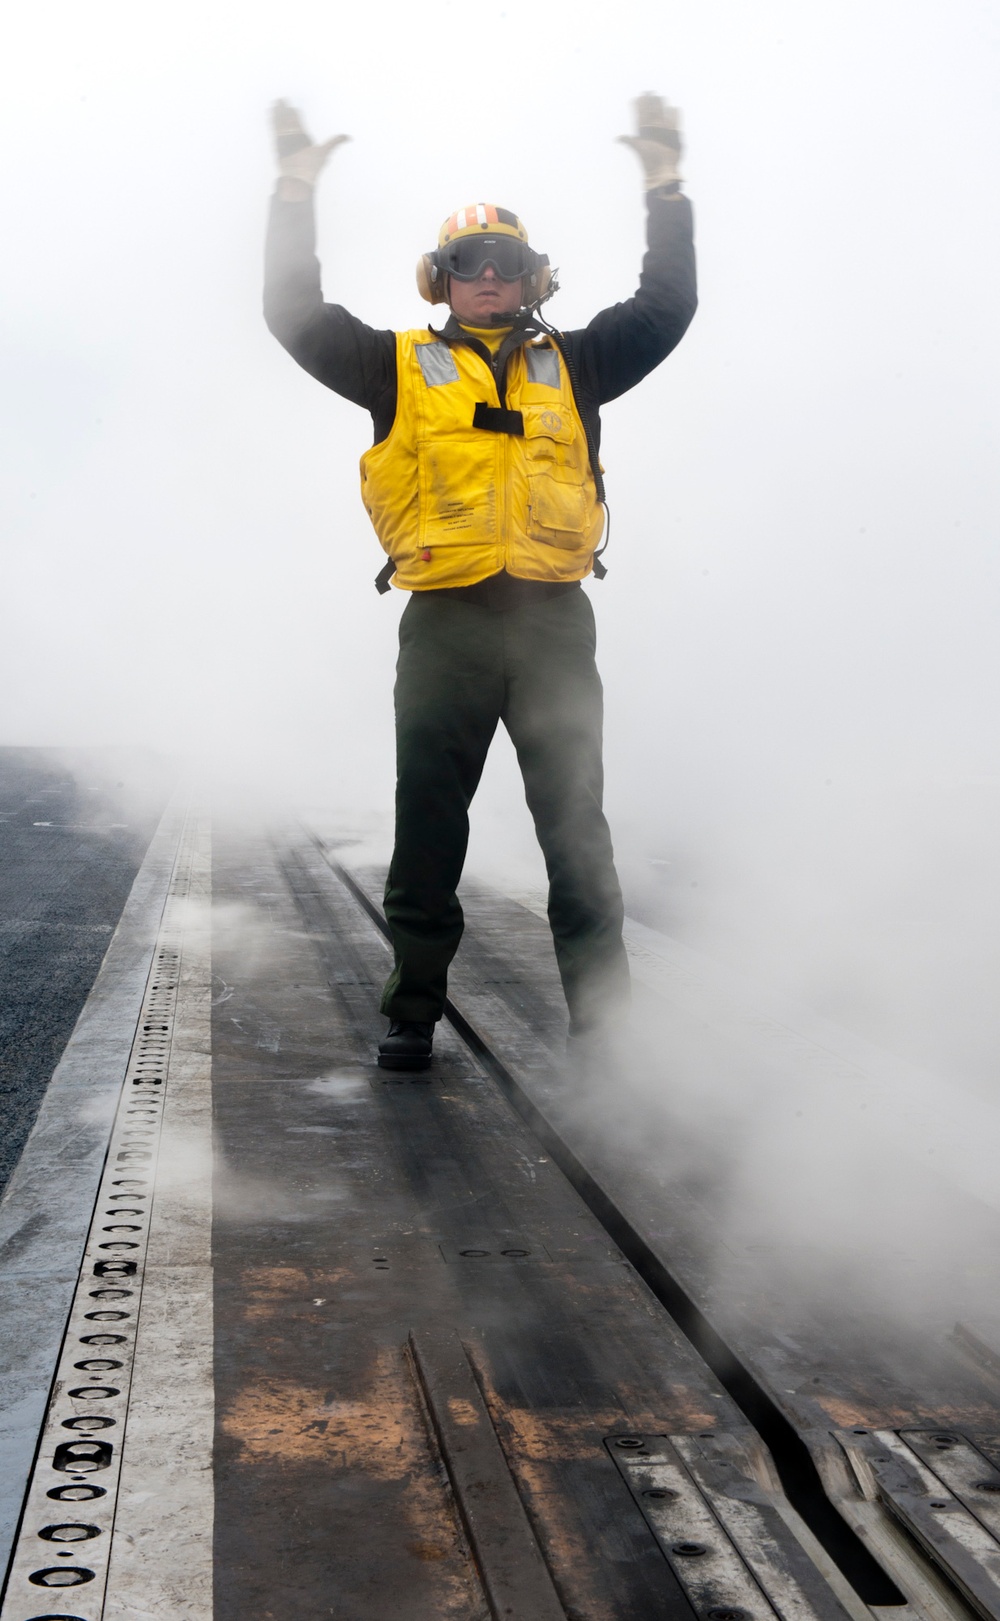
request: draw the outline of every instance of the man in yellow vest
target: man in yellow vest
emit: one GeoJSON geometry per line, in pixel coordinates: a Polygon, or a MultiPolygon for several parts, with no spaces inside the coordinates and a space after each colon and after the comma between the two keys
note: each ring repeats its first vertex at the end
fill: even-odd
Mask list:
{"type": "Polygon", "coordinates": [[[377,331],[323,298],[314,247],[313,186],[342,136],[314,144],[294,110],[279,101],[273,113],[280,174],[268,229],[265,314],[270,330],[310,375],[372,413],[375,443],[361,458],[362,497],[388,561],[376,584],[411,593],[401,621],[395,697],[397,734],[396,840],[384,898],[396,959],[380,1005],[391,1022],[377,1059],[384,1068],[424,1069],[431,1063],[434,1025],[444,1010],[448,969],[460,942],[464,917],[456,893],[466,853],[469,810],[497,724],[502,720],[514,744],[549,878],[549,918],[573,1036],[587,1037],[620,1019],[629,999],[622,900],[602,804],[602,689],[595,662],[594,616],[581,580],[605,573],[598,556],[605,519],[603,477],[599,462],[600,407],[636,384],[680,342],[696,308],[691,210],[680,188],[677,114],[654,95],[637,101],[638,134],[624,138],[642,161],[646,184],[648,247],[635,296],[598,314],[585,328],[562,333],[541,318],[541,305],[555,289],[547,258],[533,250],[518,216],[493,204],[468,204],[443,224],[436,248],[417,263],[418,286],[427,301],[451,306],[442,330],[377,331]]]}

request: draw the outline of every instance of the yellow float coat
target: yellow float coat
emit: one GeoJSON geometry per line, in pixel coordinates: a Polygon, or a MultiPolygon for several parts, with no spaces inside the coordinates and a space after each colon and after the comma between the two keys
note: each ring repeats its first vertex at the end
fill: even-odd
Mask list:
{"type": "Polygon", "coordinates": [[[569,582],[588,576],[604,525],[590,466],[586,436],[562,355],[548,339],[518,348],[508,361],[505,408],[523,415],[523,436],[472,426],[477,403],[500,407],[496,380],[487,361],[466,344],[449,344],[423,329],[396,334],[397,406],[391,433],[361,457],[362,498],[383,548],[396,564],[393,585],[411,591],[471,585],[502,570],[522,579],[569,582]]]}

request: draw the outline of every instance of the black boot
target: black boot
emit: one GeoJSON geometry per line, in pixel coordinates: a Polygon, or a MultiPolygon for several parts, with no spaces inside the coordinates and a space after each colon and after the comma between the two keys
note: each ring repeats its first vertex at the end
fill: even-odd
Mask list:
{"type": "Polygon", "coordinates": [[[428,1069],[432,1061],[433,1023],[409,1021],[391,1021],[388,1032],[379,1045],[377,1062],[380,1067],[399,1070],[419,1071],[428,1069]]]}

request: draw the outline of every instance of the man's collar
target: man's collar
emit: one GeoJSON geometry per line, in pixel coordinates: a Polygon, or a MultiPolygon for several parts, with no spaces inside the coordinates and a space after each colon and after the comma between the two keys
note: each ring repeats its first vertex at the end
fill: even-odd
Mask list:
{"type": "Polygon", "coordinates": [[[511,325],[506,327],[498,325],[489,329],[464,327],[452,312],[440,332],[430,326],[429,331],[447,343],[465,345],[503,375],[510,355],[525,344],[541,330],[528,312],[520,311],[514,318],[511,325]],[[493,353],[483,338],[487,336],[499,336],[501,341],[499,346],[493,353]]]}
{"type": "Polygon", "coordinates": [[[470,337],[478,342],[482,342],[483,338],[487,336],[505,336],[512,328],[513,324],[484,327],[476,327],[461,323],[452,311],[442,331],[442,336],[460,341],[470,337]]]}

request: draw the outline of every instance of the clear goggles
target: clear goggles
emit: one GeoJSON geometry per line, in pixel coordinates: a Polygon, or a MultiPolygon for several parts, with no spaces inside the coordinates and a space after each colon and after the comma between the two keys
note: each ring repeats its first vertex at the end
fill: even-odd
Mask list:
{"type": "Polygon", "coordinates": [[[437,260],[441,271],[460,280],[476,280],[489,264],[500,280],[511,282],[519,280],[532,269],[535,256],[527,244],[513,237],[484,235],[460,238],[437,251],[437,260]]]}

